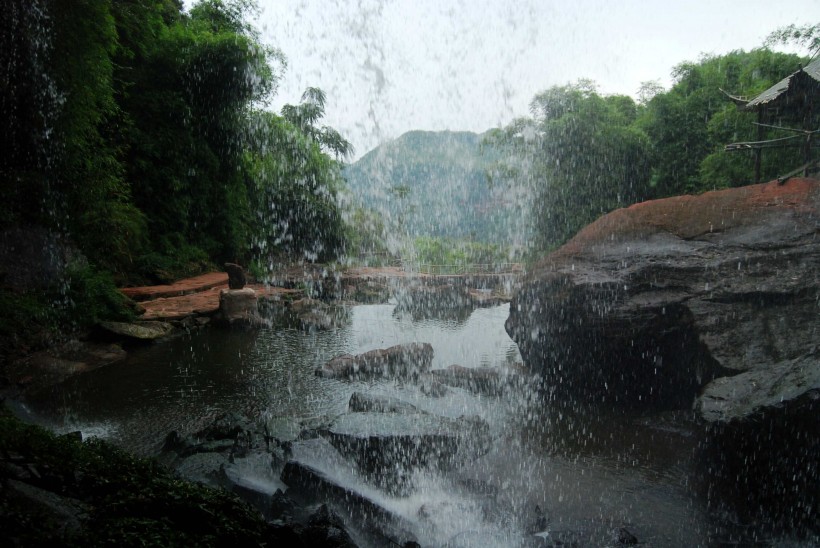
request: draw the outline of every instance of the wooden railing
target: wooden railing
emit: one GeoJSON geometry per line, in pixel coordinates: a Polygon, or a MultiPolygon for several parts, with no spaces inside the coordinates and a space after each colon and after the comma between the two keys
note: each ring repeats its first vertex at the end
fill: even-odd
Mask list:
{"type": "Polygon", "coordinates": [[[415,265],[405,264],[403,266],[405,270],[412,271],[427,275],[437,275],[441,276],[452,275],[489,275],[518,274],[523,272],[523,265],[520,263],[490,263],[482,264],[475,263],[471,264],[419,264],[415,265]]]}

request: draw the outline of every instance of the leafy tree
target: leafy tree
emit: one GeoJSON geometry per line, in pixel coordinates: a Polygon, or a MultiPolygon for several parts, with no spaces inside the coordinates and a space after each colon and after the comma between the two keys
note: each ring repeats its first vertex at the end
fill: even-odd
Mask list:
{"type": "MultiPolygon", "coordinates": [[[[759,49],[750,52],[736,51],[721,56],[705,56],[697,63],[688,62],[679,64],[674,70],[675,82],[669,92],[656,94],[648,101],[638,124],[650,138],[652,145],[652,183],[656,197],[697,192],[707,189],[753,182],[753,161],[749,155],[722,152],[724,145],[734,141],[757,140],[756,117],[751,113],[741,111],[723,92],[751,98],[787,75],[801,67],[802,61],[796,56],[759,49]]],[[[788,152],[767,155],[766,176],[772,176],[785,164],[789,165],[788,152]]]]}
{"type": "Polygon", "coordinates": [[[259,111],[254,114],[254,144],[245,155],[247,184],[251,187],[251,210],[255,212],[254,224],[255,252],[260,259],[269,261],[276,256],[285,255],[298,256],[309,261],[323,261],[335,258],[343,249],[345,228],[336,197],[343,184],[338,163],[323,152],[317,142],[286,119],[269,112],[259,111]]]}
{"type": "Polygon", "coordinates": [[[769,47],[788,44],[804,47],[808,50],[811,57],[814,57],[820,54],[820,23],[814,24],[797,25],[793,24],[777,29],[770,34],[763,44],[769,47]]]}
{"type": "Polygon", "coordinates": [[[300,105],[285,105],[281,112],[282,116],[301,131],[305,133],[325,150],[334,154],[338,160],[353,154],[354,150],[352,144],[345,139],[334,129],[326,126],[318,127],[316,125],[324,115],[325,109],[326,95],[320,88],[310,87],[303,93],[300,105]]]}
{"type": "Polygon", "coordinates": [[[249,216],[246,185],[241,172],[247,115],[253,104],[264,101],[273,89],[276,80],[268,61],[278,55],[259,45],[243,18],[253,5],[245,1],[227,2],[210,0],[196,5],[189,15],[153,17],[155,42],[138,50],[144,61],[133,68],[131,83],[124,98],[126,108],[132,113],[129,140],[129,178],[135,182],[134,197],[137,205],[152,221],[152,240],[156,242],[155,252],[162,256],[199,256],[196,247],[215,260],[236,259],[247,250],[249,216]]]}
{"type": "Polygon", "coordinates": [[[637,107],[629,97],[621,96],[600,97],[591,81],[581,81],[574,85],[554,87],[537,95],[531,103],[532,117],[515,121],[505,129],[493,132],[489,142],[505,152],[505,159],[495,168],[496,176],[530,188],[536,250],[550,249],[564,242],[582,227],[604,213],[644,198],[648,192],[649,172],[648,141],[645,134],[633,126],[637,116],[637,107]]]}

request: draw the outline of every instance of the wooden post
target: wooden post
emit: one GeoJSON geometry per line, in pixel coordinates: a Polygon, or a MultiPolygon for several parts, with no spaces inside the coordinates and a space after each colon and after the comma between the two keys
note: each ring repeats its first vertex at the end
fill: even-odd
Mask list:
{"type": "Polygon", "coordinates": [[[805,167],[803,171],[803,176],[808,177],[811,160],[811,152],[812,140],[813,132],[809,130],[806,134],[806,140],[804,153],[805,167]]]}
{"type": "MultiPolygon", "coordinates": [[[[755,158],[754,157],[755,184],[760,183],[761,181],[761,162],[762,148],[755,148],[754,152],[755,158]]],[[[762,114],[764,109],[760,108],[758,111],[757,142],[763,141],[763,129],[762,122],[763,118],[762,114]]]]}

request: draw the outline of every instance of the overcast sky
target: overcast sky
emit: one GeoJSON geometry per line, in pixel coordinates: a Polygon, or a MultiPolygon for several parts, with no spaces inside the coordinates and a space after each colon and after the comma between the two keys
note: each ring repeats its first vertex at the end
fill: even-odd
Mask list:
{"type": "Polygon", "coordinates": [[[289,61],[271,108],[279,110],[284,103],[296,103],[307,86],[322,87],[328,99],[325,123],[336,128],[355,144],[357,158],[378,144],[412,129],[485,131],[528,113],[528,103],[537,92],[584,78],[595,80],[601,93],[635,95],[642,82],[656,80],[668,89],[673,67],[684,60],[696,61],[702,53],[725,53],[732,50],[758,48],[770,32],[783,25],[815,23],[820,19],[820,0],[746,0],[741,2],[695,1],[530,0],[258,0],[262,10],[256,23],[264,41],[280,49],[289,61]]]}

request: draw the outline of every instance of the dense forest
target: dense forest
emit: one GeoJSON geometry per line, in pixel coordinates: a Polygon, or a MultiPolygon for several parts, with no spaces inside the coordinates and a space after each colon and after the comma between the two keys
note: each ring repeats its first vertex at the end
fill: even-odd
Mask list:
{"type": "MultiPolygon", "coordinates": [[[[75,251],[64,281],[25,295],[9,290],[4,271],[0,296],[6,309],[14,311],[0,326],[4,334],[14,333],[40,310],[70,309],[72,321],[87,325],[105,317],[129,316],[115,285],[162,282],[210,269],[226,261],[238,261],[264,271],[270,264],[299,260],[322,262],[384,249],[383,231],[396,227],[356,204],[341,206],[339,196],[348,194],[342,168],[353,147],[337,131],[321,125],[326,97],[320,89],[307,88],[300,104],[287,106],[277,114],[267,109],[287,60],[279,51],[263,43],[251,22],[257,9],[253,0],[202,0],[186,11],[180,0],[80,0],[69,3],[52,0],[10,0],[0,5],[0,119],[4,125],[0,138],[0,232],[44,230],[75,251]]],[[[453,158],[449,170],[467,174],[471,186],[451,195],[454,201],[478,202],[476,187],[489,182],[495,195],[525,196],[529,204],[533,254],[555,247],[602,213],[640,200],[753,182],[753,160],[749,154],[722,152],[725,143],[757,137],[752,115],[739,109],[723,92],[751,97],[806,64],[806,58],[761,48],[683,62],[674,69],[675,83],[668,91],[648,82],[636,101],[627,95],[603,96],[589,80],[549,89],[533,98],[531,115],[485,134],[482,159],[453,158]]],[[[423,176],[424,185],[388,182],[392,201],[429,200],[438,189],[433,178],[423,176]]],[[[799,163],[797,150],[783,149],[764,155],[763,178],[771,178],[799,163]]],[[[816,48],[818,26],[784,29],[772,35],[771,42],[793,41],[816,48]]],[[[412,235],[472,237],[485,228],[472,224],[447,232],[412,235]]],[[[418,168],[410,158],[404,171],[418,168]]]]}
{"type": "Polygon", "coordinates": [[[119,281],[160,281],[196,270],[209,261],[242,260],[272,252],[301,255],[320,261],[336,255],[341,245],[341,220],[334,196],[341,184],[338,159],[348,153],[351,146],[335,131],[317,126],[323,115],[324,93],[309,88],[301,105],[288,106],[278,115],[265,110],[285,61],[279,52],[262,44],[249,20],[254,8],[251,1],[205,0],[186,12],[179,0],[147,0],[55,2],[4,1],[1,53],[4,70],[0,114],[5,123],[0,181],[4,198],[0,218],[3,226],[40,225],[66,233],[94,266],[114,274],[119,281]]]}
{"type": "MultiPolygon", "coordinates": [[[[528,192],[532,200],[533,254],[555,248],[602,214],[644,200],[755,183],[753,151],[728,152],[723,149],[728,143],[759,140],[756,113],[742,110],[728,95],[753,97],[807,64],[807,58],[763,48],[749,51],[735,51],[721,55],[705,55],[697,62],[684,62],[673,68],[674,84],[667,92],[654,82],[644,83],[636,101],[625,95],[600,95],[593,81],[586,80],[545,90],[532,100],[530,117],[522,118],[487,135],[487,144],[497,149],[500,159],[489,172],[496,183],[528,192]]],[[[800,147],[768,149],[762,156],[761,182],[773,179],[804,163],[800,147]]],[[[770,36],[772,42],[798,38],[814,50],[820,24],[813,27],[781,29],[770,36]]],[[[803,121],[792,119],[786,111],[773,125],[801,128],[803,121]]],[[[783,137],[784,131],[770,127],[763,132],[765,138],[783,137]]]]}
{"type": "Polygon", "coordinates": [[[256,8],[250,0],[203,0],[186,12],[180,0],[143,0],[58,2],[50,0],[11,0],[0,5],[0,62],[3,69],[0,114],[4,126],[0,136],[0,230],[7,242],[5,260],[15,256],[14,249],[33,245],[29,241],[14,241],[15,229],[30,233],[35,226],[74,251],[64,280],[22,296],[4,289],[1,300],[11,312],[1,328],[5,335],[23,330],[32,316],[60,315],[60,308],[81,324],[128,313],[114,288],[116,284],[164,282],[212,268],[226,260],[262,264],[283,256],[326,261],[342,250],[345,229],[335,196],[342,184],[339,161],[353,149],[335,130],[321,126],[325,97],[321,89],[307,89],[301,104],[286,106],[279,115],[266,110],[286,61],[278,51],[262,44],[250,21],[256,8]]]}

